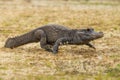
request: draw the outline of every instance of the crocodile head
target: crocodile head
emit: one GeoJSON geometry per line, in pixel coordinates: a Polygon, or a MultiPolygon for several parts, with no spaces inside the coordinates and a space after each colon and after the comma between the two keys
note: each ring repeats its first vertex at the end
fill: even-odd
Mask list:
{"type": "Polygon", "coordinates": [[[86,28],[88,29],[81,29],[77,31],[78,36],[81,38],[82,42],[89,42],[93,40],[95,40],[99,38],[103,37],[104,33],[103,35],[103,32],[97,32],[93,30],[95,29],[91,28],[86,28]]]}
{"type": "Polygon", "coordinates": [[[14,48],[14,46],[15,42],[14,42],[13,38],[8,38],[6,41],[5,45],[4,46],[4,47],[8,48],[12,48],[10,49],[14,48]]]}

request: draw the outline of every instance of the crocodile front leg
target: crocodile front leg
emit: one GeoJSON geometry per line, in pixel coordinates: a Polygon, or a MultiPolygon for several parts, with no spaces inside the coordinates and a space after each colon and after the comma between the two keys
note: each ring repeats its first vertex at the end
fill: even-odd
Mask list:
{"type": "Polygon", "coordinates": [[[87,43],[86,45],[94,49],[96,49],[91,43],[87,43]]]}
{"type": "Polygon", "coordinates": [[[58,47],[59,49],[60,44],[67,44],[71,43],[72,39],[67,37],[63,37],[65,38],[61,38],[56,41],[53,47],[53,52],[54,54],[58,52],[58,47]]]}
{"type": "Polygon", "coordinates": [[[51,50],[52,46],[52,45],[47,44],[46,35],[44,31],[42,30],[38,30],[35,32],[35,36],[40,40],[40,44],[41,48],[42,48],[50,52],[52,52],[52,48],[51,50]]]}

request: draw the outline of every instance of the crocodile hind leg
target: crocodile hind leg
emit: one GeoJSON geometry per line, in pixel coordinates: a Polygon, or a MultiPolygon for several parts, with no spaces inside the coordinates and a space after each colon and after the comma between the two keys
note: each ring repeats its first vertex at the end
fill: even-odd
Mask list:
{"type": "Polygon", "coordinates": [[[91,43],[87,43],[86,45],[94,49],[96,49],[91,43]]]}
{"type": "Polygon", "coordinates": [[[52,45],[47,44],[46,37],[46,35],[44,31],[42,30],[38,30],[35,32],[35,36],[40,40],[40,44],[41,48],[42,48],[50,52],[52,52],[52,48],[51,50],[52,46],[52,45]]]}

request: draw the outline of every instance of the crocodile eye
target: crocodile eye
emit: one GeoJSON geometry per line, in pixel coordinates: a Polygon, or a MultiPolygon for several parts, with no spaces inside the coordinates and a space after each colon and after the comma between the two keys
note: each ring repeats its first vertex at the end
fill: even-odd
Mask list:
{"type": "Polygon", "coordinates": [[[95,30],[93,28],[89,28],[87,29],[88,33],[90,30],[91,32],[95,30]]]}
{"type": "Polygon", "coordinates": [[[87,28],[87,31],[91,31],[91,29],[89,28],[87,28]]]}

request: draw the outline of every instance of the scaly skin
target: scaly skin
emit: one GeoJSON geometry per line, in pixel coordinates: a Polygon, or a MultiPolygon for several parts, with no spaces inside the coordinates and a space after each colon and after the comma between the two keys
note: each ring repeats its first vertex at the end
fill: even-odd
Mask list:
{"type": "Polygon", "coordinates": [[[95,49],[95,48],[91,43],[90,45],[90,41],[103,37],[103,33],[101,32],[95,32],[92,28],[84,29],[70,29],[66,27],[61,25],[49,24],[50,25],[45,25],[31,31],[27,33],[20,36],[19,36],[12,38],[8,38],[5,44],[5,47],[8,48],[13,48],[26,44],[36,42],[40,42],[41,49],[42,48],[43,48],[48,51],[53,51],[51,52],[56,53],[58,52],[58,47],[59,49],[60,44],[64,44],[77,45],[82,45],[84,44],[90,47],[95,49]]]}

